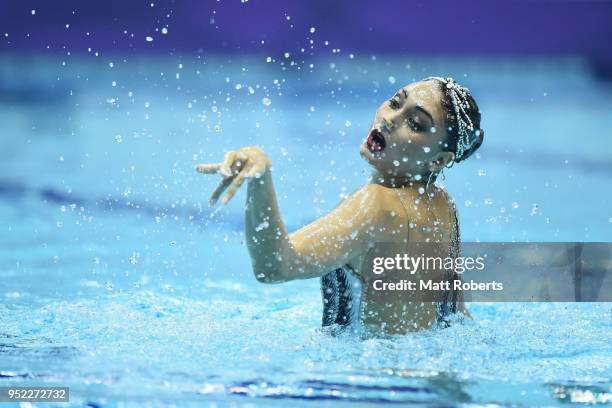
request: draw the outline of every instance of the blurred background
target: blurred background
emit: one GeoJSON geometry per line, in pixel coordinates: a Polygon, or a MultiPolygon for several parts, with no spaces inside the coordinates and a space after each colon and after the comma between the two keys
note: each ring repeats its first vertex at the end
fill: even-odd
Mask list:
{"type": "MultiPolygon", "coordinates": [[[[203,385],[200,368],[219,375],[221,385],[236,377],[228,366],[267,376],[277,367],[330,369],[329,360],[344,368],[353,357],[364,367],[404,367],[458,372],[483,380],[468,400],[454,394],[449,400],[553,404],[547,387],[535,400],[531,395],[494,399],[489,381],[496,382],[500,367],[512,367],[504,376],[512,382],[600,378],[609,388],[610,348],[609,329],[601,318],[610,308],[558,313],[555,329],[540,321],[520,334],[509,333],[498,357],[459,341],[466,359],[425,359],[430,341],[409,340],[415,355],[391,352],[379,358],[337,355],[337,346],[309,337],[319,324],[320,302],[317,280],[277,286],[258,285],[252,276],[243,234],[244,191],[226,207],[216,210],[206,204],[218,178],[194,174],[196,163],[221,161],[225,151],[256,143],[271,156],[280,206],[290,231],[324,214],[366,181],[369,171],[357,152],[378,106],[404,84],[432,75],[452,76],[471,89],[481,108],[486,138],[477,155],[447,171],[443,183],[458,204],[463,241],[609,241],[612,236],[612,153],[606,144],[612,138],[612,2],[603,0],[429,1],[358,1],[168,0],[95,2],[4,1],[0,18],[0,328],[3,378],[37,378],[51,366],[54,379],[91,392],[93,384],[132,394],[135,381],[163,392],[203,385]],[[550,346],[576,350],[575,359],[533,371],[532,359],[550,355],[546,345],[530,354],[512,350],[535,348],[552,331],[550,346]],[[277,338],[278,353],[258,352],[248,359],[243,351],[256,344],[269,349],[269,338],[277,338]],[[285,330],[287,318],[295,323],[297,332],[285,330]],[[249,326],[245,336],[236,339],[235,332],[249,326]],[[585,318],[582,330],[572,325],[585,318]],[[563,337],[574,332],[576,343],[563,337]],[[593,354],[581,355],[585,345],[593,354]]],[[[472,313],[500,332],[514,318],[519,327],[529,313],[480,306],[472,313]]],[[[469,333],[489,342],[487,329],[469,333]]]]}
{"type": "MultiPolygon", "coordinates": [[[[241,236],[243,195],[215,215],[205,203],[217,180],[192,173],[197,162],[219,161],[226,150],[249,144],[263,145],[273,159],[281,205],[291,230],[321,215],[364,182],[369,171],[358,155],[358,145],[365,136],[377,106],[404,84],[431,75],[451,75],[471,89],[482,109],[487,138],[477,158],[449,170],[444,182],[459,204],[464,240],[608,241],[612,230],[612,212],[609,205],[612,155],[603,143],[611,137],[612,87],[612,1],[521,0],[501,5],[486,1],[450,2],[300,2],[265,3],[260,1],[113,1],[83,4],[67,0],[50,3],[44,1],[8,2],[0,16],[0,116],[1,124],[0,199],[6,243],[39,241],[49,246],[63,236],[60,247],[45,251],[44,259],[76,256],[66,243],[78,244],[87,258],[102,259],[97,244],[115,242],[126,222],[136,222],[148,231],[127,239],[107,254],[125,261],[124,251],[152,260],[166,253],[164,263],[175,265],[177,251],[191,254],[182,264],[191,263],[202,244],[195,242],[201,229],[241,236]],[[83,245],[81,234],[95,240],[96,246],[83,245]],[[180,226],[175,235],[165,229],[180,226]]],[[[209,261],[193,260],[194,270],[217,269],[209,261]]],[[[20,260],[11,249],[4,257],[10,266],[20,260]]],[[[248,265],[245,250],[236,256],[242,270],[248,265]]]]}

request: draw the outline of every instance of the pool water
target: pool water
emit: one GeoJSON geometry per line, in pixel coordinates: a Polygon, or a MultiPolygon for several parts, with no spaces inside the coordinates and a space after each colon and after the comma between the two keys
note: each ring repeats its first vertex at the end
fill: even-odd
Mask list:
{"type": "Polygon", "coordinates": [[[425,331],[390,339],[333,338],[320,333],[321,305],[318,280],[262,286],[253,277],[243,235],[244,191],[224,208],[210,209],[206,201],[219,179],[194,173],[196,163],[220,161],[225,150],[252,144],[261,145],[270,156],[281,210],[290,231],[322,215],[366,181],[368,171],[357,150],[368,129],[376,107],[403,84],[430,75],[451,75],[470,86],[481,107],[486,138],[479,154],[449,170],[443,182],[458,203],[463,241],[609,241],[612,236],[612,152],[603,145],[611,138],[612,85],[593,79],[588,65],[582,60],[406,58],[358,56],[279,63],[260,56],[239,58],[220,55],[176,58],[30,56],[0,55],[0,232],[0,385],[69,385],[73,406],[138,406],[154,400],[154,405],[201,406],[328,406],[343,402],[358,405],[387,402],[432,406],[612,404],[612,306],[608,303],[482,303],[468,305],[474,319],[439,331],[425,331]]]}

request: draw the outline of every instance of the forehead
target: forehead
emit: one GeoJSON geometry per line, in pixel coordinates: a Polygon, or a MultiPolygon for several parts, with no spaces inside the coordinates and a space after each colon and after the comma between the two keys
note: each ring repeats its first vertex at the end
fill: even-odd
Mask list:
{"type": "Polygon", "coordinates": [[[406,91],[407,97],[407,101],[415,105],[420,106],[428,111],[437,122],[444,118],[443,113],[442,100],[442,93],[439,88],[438,84],[434,81],[419,81],[408,85],[399,90],[399,92],[406,91]]]}

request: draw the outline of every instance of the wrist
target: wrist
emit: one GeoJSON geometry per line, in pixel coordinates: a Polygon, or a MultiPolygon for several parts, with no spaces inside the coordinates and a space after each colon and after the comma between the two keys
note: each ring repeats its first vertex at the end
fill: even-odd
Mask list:
{"type": "Polygon", "coordinates": [[[270,182],[271,180],[271,172],[269,167],[268,167],[257,177],[253,177],[248,180],[249,187],[250,186],[264,186],[270,182]]]}

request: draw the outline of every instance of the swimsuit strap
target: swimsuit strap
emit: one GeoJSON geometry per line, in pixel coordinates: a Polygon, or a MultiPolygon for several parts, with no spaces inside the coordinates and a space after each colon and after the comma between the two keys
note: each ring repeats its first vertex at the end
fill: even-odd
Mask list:
{"type": "MultiPolygon", "coordinates": [[[[449,253],[450,257],[455,259],[461,256],[461,245],[459,225],[458,214],[454,201],[445,190],[441,189],[444,193],[450,206],[450,210],[451,230],[449,240],[449,253]]],[[[440,315],[442,321],[444,321],[444,316],[450,313],[456,313],[457,309],[458,292],[454,290],[445,293],[445,299],[440,306],[441,306],[440,315]]],[[[460,279],[456,272],[453,272],[450,278],[454,279],[460,279]]]]}

